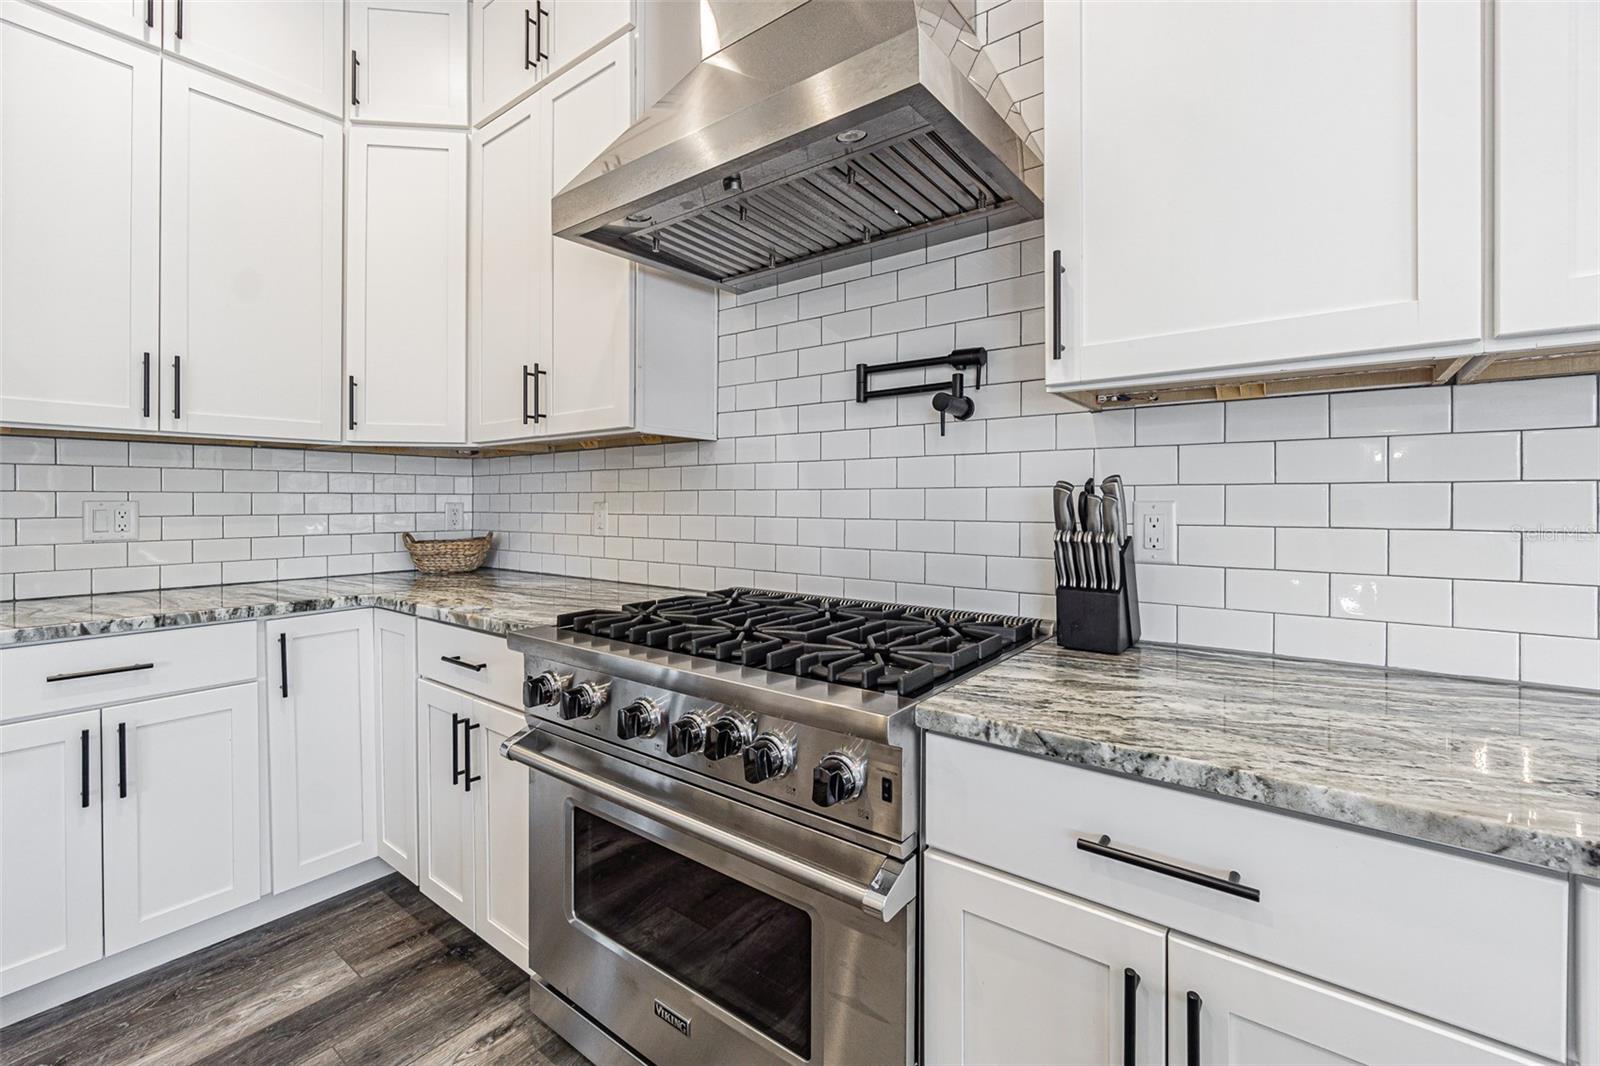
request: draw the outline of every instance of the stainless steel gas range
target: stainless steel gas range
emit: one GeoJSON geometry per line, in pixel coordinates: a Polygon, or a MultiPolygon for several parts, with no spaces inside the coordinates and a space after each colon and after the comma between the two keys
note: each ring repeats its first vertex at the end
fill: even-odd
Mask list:
{"type": "Polygon", "coordinates": [[[556,626],[515,632],[509,642],[525,656],[527,729],[505,743],[502,755],[530,766],[530,955],[535,1013],[596,1062],[775,1064],[893,1063],[915,1061],[918,769],[912,709],[919,699],[1034,642],[1041,629],[1035,620],[738,589],[561,615],[556,626]]]}

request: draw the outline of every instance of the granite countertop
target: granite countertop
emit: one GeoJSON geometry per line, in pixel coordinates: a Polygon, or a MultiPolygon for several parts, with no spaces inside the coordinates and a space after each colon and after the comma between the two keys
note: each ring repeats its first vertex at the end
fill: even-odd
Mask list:
{"type": "Polygon", "coordinates": [[[1148,646],[1115,657],[1068,651],[1048,640],[920,703],[916,722],[930,731],[1156,781],[1569,873],[1600,877],[1600,695],[1242,654],[1148,646]]]}
{"type": "Polygon", "coordinates": [[[494,633],[507,633],[511,628],[554,624],[557,614],[587,608],[607,607],[674,594],[680,590],[571,577],[482,569],[467,575],[428,575],[410,572],[216,586],[0,603],[0,647],[44,641],[349,608],[378,607],[494,633]]]}

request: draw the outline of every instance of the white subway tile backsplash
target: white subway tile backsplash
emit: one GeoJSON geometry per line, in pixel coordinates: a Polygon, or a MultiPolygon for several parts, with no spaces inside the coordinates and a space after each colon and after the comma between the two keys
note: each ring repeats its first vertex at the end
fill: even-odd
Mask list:
{"type": "Polygon", "coordinates": [[[1171,444],[1199,444],[1218,443],[1223,440],[1223,405],[1214,403],[1136,408],[1134,413],[1136,443],[1141,446],[1171,444]]]}
{"type": "Polygon", "coordinates": [[[1403,575],[1516,581],[1521,573],[1521,536],[1515,533],[1451,531],[1395,530],[1389,533],[1390,557],[1389,573],[1403,575]]]}
{"type": "Polygon", "coordinates": [[[1228,485],[1226,489],[1226,520],[1230,525],[1325,526],[1330,523],[1329,485],[1228,485]]]}
{"type": "Polygon", "coordinates": [[[1393,624],[1388,627],[1388,665],[1393,668],[1504,680],[1518,680],[1519,638],[1516,634],[1420,625],[1393,624]]]}
{"type": "Polygon", "coordinates": [[[1541,533],[1593,532],[1596,527],[1596,482],[1457,483],[1454,487],[1454,527],[1458,529],[1501,530],[1541,533]]]}
{"type": "Polygon", "coordinates": [[[1225,441],[1274,441],[1326,437],[1329,433],[1329,396],[1320,394],[1262,399],[1230,401],[1224,405],[1225,441]]]}
{"type": "Polygon", "coordinates": [[[1275,617],[1274,650],[1275,654],[1298,658],[1331,660],[1341,662],[1380,666],[1386,664],[1388,627],[1381,623],[1345,619],[1284,614],[1275,617]]]}
{"type": "Polygon", "coordinates": [[[1408,388],[1334,394],[1329,397],[1331,435],[1339,437],[1408,434],[1444,433],[1451,431],[1451,391],[1444,388],[1408,388]]]}
{"type": "Polygon", "coordinates": [[[1458,433],[1451,434],[1390,438],[1390,480],[1397,482],[1428,482],[1516,480],[1521,476],[1521,439],[1518,433],[1458,433]]]}
{"type": "Polygon", "coordinates": [[[1137,574],[1141,601],[1219,608],[1225,606],[1225,588],[1226,570],[1219,568],[1195,566],[1156,564],[1139,564],[1137,574]]]}
{"type": "Polygon", "coordinates": [[[1522,579],[1526,581],[1600,585],[1600,537],[1592,533],[1525,533],[1522,538],[1523,552],[1522,579]]]}
{"type": "Polygon", "coordinates": [[[1329,574],[1284,570],[1235,569],[1227,572],[1225,598],[1228,609],[1277,613],[1327,616],[1329,608],[1329,574]]]}
{"type": "Polygon", "coordinates": [[[1285,569],[1331,572],[1346,572],[1382,574],[1388,570],[1388,533],[1382,530],[1354,529],[1281,528],[1276,530],[1276,565],[1285,569]]]}
{"type": "Polygon", "coordinates": [[[1600,640],[1534,635],[1522,635],[1521,640],[1521,680],[1526,683],[1594,690],[1600,690],[1600,640]]]}
{"type": "Polygon", "coordinates": [[[1455,605],[1453,624],[1467,628],[1592,638],[1597,637],[1597,589],[1592,586],[1538,584],[1527,582],[1461,580],[1454,583],[1455,605]]]}
{"type": "Polygon", "coordinates": [[[1178,560],[1184,566],[1194,566],[1271,569],[1274,565],[1274,530],[1269,527],[1180,525],[1178,540],[1178,560]]]}
{"type": "Polygon", "coordinates": [[[1178,449],[1178,481],[1184,484],[1215,484],[1270,483],[1274,482],[1275,444],[1259,443],[1184,445],[1178,449]]]}
{"type": "Polygon", "coordinates": [[[1169,484],[1178,481],[1178,448],[1174,446],[1158,446],[1150,448],[1103,448],[1095,451],[1095,467],[1098,478],[1120,473],[1126,485],[1169,484]]]}
{"type": "Polygon", "coordinates": [[[1530,480],[1600,480],[1600,428],[1579,428],[1523,432],[1523,477],[1530,480]]]}
{"type": "Polygon", "coordinates": [[[1487,383],[1454,387],[1454,430],[1459,433],[1486,430],[1507,430],[1596,425],[1596,376],[1581,376],[1487,383]]]}
{"type": "Polygon", "coordinates": [[[1184,606],[1177,608],[1177,643],[1191,646],[1267,654],[1273,649],[1274,614],[1184,606]]]}
{"type": "Polygon", "coordinates": [[[1331,577],[1330,607],[1332,616],[1372,621],[1399,622],[1444,626],[1452,625],[1452,588],[1449,580],[1404,577],[1335,574],[1331,577]]]}
{"type": "Polygon", "coordinates": [[[1335,484],[1330,486],[1330,521],[1333,526],[1387,529],[1449,529],[1452,517],[1452,486],[1448,484],[1335,484]]]}
{"type": "Polygon", "coordinates": [[[1287,441],[1276,443],[1276,482],[1288,483],[1381,482],[1392,475],[1389,470],[1385,438],[1333,438],[1322,440],[1287,441]]]}

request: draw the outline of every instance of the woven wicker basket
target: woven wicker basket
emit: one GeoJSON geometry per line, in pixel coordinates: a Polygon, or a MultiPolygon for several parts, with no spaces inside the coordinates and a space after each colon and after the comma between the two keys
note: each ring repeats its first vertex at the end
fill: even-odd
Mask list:
{"type": "Polygon", "coordinates": [[[418,571],[430,574],[453,574],[473,571],[483,564],[492,543],[492,533],[477,537],[442,540],[418,540],[408,532],[403,535],[403,541],[418,571]]]}

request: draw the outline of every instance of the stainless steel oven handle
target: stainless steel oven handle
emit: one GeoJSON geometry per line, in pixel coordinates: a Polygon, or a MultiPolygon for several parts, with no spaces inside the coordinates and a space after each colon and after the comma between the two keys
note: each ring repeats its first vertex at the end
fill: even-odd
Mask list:
{"type": "Polygon", "coordinates": [[[506,740],[501,747],[502,755],[703,842],[744,859],[817,892],[857,907],[888,922],[894,918],[916,894],[915,868],[886,857],[869,883],[865,885],[685,814],[539,752],[532,751],[517,743],[535,730],[526,730],[506,740]]]}

